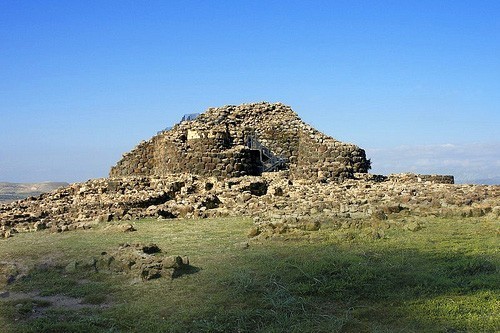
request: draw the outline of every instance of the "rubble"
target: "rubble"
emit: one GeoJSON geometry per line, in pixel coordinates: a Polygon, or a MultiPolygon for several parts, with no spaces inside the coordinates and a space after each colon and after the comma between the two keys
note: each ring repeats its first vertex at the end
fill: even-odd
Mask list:
{"type": "Polygon", "coordinates": [[[247,176],[220,180],[192,175],[172,175],[163,178],[131,177],[119,179],[98,179],[72,185],[35,198],[31,198],[0,206],[0,235],[7,237],[19,232],[29,232],[47,229],[57,232],[91,228],[98,223],[108,223],[112,221],[128,221],[145,218],[171,219],[176,218],[198,218],[236,216],[260,217],[264,219],[272,216],[304,218],[319,215],[324,217],[386,219],[401,216],[479,217],[489,215],[498,218],[500,211],[500,186],[445,184],[428,181],[413,181],[406,173],[404,177],[392,175],[385,180],[350,179],[340,183],[313,183],[291,181],[284,172],[265,173],[261,176],[247,176]]]}
{"type": "Polygon", "coordinates": [[[163,277],[176,278],[189,268],[189,258],[186,256],[169,255],[163,254],[160,248],[155,244],[132,244],[126,243],[121,245],[115,250],[109,252],[103,252],[98,259],[94,259],[96,272],[109,272],[130,274],[145,281],[163,277]]]}

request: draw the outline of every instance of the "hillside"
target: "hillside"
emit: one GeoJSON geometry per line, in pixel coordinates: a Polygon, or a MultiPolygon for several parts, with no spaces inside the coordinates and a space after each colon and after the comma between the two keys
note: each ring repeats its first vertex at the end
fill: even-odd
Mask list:
{"type": "Polygon", "coordinates": [[[0,182],[0,203],[6,203],[26,198],[32,196],[37,196],[43,193],[50,192],[61,187],[69,186],[69,184],[65,182],[52,182],[30,183],[20,183],[0,182]]]}

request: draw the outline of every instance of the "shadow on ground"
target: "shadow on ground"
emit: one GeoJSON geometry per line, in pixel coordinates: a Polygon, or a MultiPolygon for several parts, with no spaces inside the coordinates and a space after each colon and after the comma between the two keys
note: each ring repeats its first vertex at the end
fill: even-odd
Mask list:
{"type": "Polygon", "coordinates": [[[225,253],[215,254],[194,266],[186,266],[175,279],[163,278],[131,284],[131,279],[124,275],[83,271],[66,272],[65,267],[40,267],[8,287],[13,292],[35,293],[39,296],[61,295],[78,299],[82,307],[56,307],[37,298],[15,299],[0,299],[0,322],[7,332],[310,332],[494,332],[500,329],[499,309],[500,281],[498,256],[440,248],[435,249],[404,246],[381,246],[382,242],[353,243],[348,246],[340,244],[312,243],[302,240],[288,242],[272,241],[252,245],[247,249],[227,249],[225,253]]]}

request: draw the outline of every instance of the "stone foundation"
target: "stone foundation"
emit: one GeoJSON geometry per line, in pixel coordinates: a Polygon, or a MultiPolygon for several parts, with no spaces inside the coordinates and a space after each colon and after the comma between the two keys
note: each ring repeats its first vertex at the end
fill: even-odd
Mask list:
{"type": "Polygon", "coordinates": [[[146,177],[132,177],[93,180],[63,188],[51,193],[0,206],[0,235],[4,237],[13,235],[17,232],[23,232],[49,229],[55,232],[89,228],[96,223],[104,223],[114,220],[130,220],[142,218],[198,218],[231,216],[280,217],[302,218],[319,215],[328,218],[365,218],[383,219],[404,215],[456,217],[478,217],[486,215],[500,218],[500,186],[470,185],[459,185],[436,182],[440,179],[418,181],[427,177],[412,174],[392,175],[383,180],[380,176],[361,174],[365,179],[348,179],[341,183],[312,183],[308,181],[295,181],[290,179],[287,172],[266,173],[261,176],[248,176],[225,179],[192,175],[172,175],[160,178],[146,177]]]}

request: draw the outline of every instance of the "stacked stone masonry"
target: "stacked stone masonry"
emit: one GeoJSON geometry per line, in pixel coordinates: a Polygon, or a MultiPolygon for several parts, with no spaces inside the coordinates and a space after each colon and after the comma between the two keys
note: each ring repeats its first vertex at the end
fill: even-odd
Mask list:
{"type": "Polygon", "coordinates": [[[343,143],[321,133],[303,122],[291,108],[280,103],[274,104],[263,102],[236,106],[231,105],[218,108],[210,108],[193,121],[185,121],[141,144],[125,155],[110,171],[110,177],[137,176],[164,176],[175,173],[187,173],[205,176],[215,176],[219,178],[228,178],[249,175],[258,175],[262,173],[262,163],[258,154],[246,144],[250,137],[255,137],[274,154],[285,158],[291,179],[304,179],[327,182],[353,178],[354,173],[366,173],[371,165],[366,158],[365,151],[354,145],[343,143]]]}

